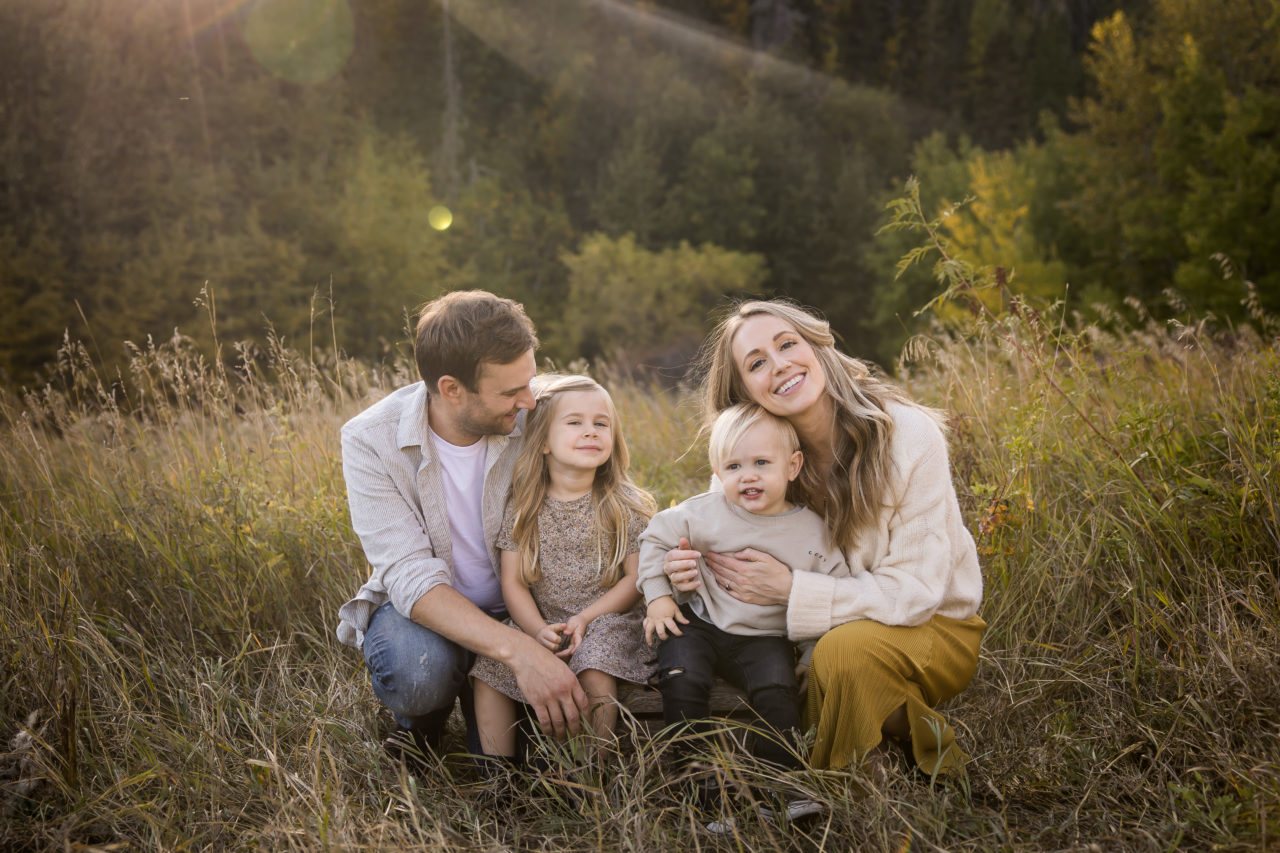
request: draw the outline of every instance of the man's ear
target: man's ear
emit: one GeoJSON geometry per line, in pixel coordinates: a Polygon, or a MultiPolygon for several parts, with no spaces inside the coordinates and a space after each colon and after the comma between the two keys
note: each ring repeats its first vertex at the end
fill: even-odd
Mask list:
{"type": "Polygon", "coordinates": [[[800,472],[803,462],[803,452],[797,449],[791,456],[788,469],[788,482],[794,481],[800,472]]]}
{"type": "Polygon", "coordinates": [[[441,398],[448,401],[456,403],[461,399],[463,388],[462,384],[454,377],[446,375],[438,379],[436,385],[436,391],[441,398]]]}

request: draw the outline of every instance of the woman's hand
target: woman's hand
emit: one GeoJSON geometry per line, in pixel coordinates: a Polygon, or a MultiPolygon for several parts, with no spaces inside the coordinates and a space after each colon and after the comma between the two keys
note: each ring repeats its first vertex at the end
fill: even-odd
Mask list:
{"type": "Polygon", "coordinates": [[[683,537],[679,541],[678,547],[667,552],[664,558],[663,569],[674,589],[683,592],[690,592],[699,588],[702,584],[698,567],[698,559],[702,556],[700,552],[692,550],[688,539],[683,537]]]}
{"type": "Polygon", "coordinates": [[[790,568],[764,552],[749,548],[730,555],[708,552],[705,556],[706,563],[715,577],[715,582],[733,597],[746,603],[759,604],[787,604],[792,586],[792,574],[790,568]]]}

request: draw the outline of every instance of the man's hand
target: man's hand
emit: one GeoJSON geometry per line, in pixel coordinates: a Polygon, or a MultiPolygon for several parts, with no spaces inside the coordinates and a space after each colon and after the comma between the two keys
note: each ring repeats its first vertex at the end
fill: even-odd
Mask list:
{"type": "Polygon", "coordinates": [[[683,635],[676,624],[688,624],[688,620],[680,611],[679,607],[672,596],[662,596],[655,599],[648,605],[646,615],[643,624],[646,643],[652,646],[655,633],[662,640],[668,639],[668,633],[676,635],[683,635]]]}
{"type": "Polygon", "coordinates": [[[589,706],[588,699],[577,678],[566,664],[536,642],[522,642],[509,663],[521,692],[535,713],[540,727],[547,733],[559,738],[580,733],[582,726],[582,715],[589,706]]]}

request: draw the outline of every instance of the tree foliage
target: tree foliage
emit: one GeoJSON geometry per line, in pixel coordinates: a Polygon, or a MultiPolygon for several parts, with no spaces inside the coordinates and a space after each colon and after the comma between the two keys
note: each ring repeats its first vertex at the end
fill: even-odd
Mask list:
{"type": "Polygon", "coordinates": [[[567,297],[561,318],[551,328],[562,354],[578,354],[591,358],[603,356],[625,363],[646,365],[678,371],[694,354],[700,345],[708,315],[728,297],[756,296],[765,277],[764,259],[757,255],[746,255],[706,244],[696,248],[685,242],[655,253],[639,246],[630,234],[617,239],[598,234],[586,237],[577,251],[563,253],[562,260],[569,272],[567,297]]]}
{"type": "MultiPolygon", "coordinates": [[[[299,338],[328,327],[347,353],[378,358],[399,343],[406,313],[450,287],[485,287],[523,301],[557,359],[610,354],[619,335],[564,322],[584,305],[608,303],[585,289],[643,269],[686,282],[688,301],[651,279],[670,324],[647,320],[621,335],[636,358],[674,350],[666,325],[697,338],[712,290],[784,295],[823,309],[850,349],[888,362],[939,287],[924,270],[893,277],[902,235],[877,234],[886,200],[914,173],[926,209],[971,199],[946,226],[949,239],[982,264],[1007,270],[1009,286],[1028,297],[1118,301],[1131,294],[1148,300],[1171,286],[1223,316],[1241,317],[1237,285],[1223,286],[1216,256],[1226,256],[1274,309],[1280,249],[1272,238],[1280,173],[1280,39],[1274,2],[1062,0],[1023,5],[999,0],[779,3],[630,4],[276,0],[230,5],[211,0],[0,1],[0,375],[0,381],[33,382],[66,335],[95,340],[104,363],[121,363],[124,340],[168,339],[176,326],[212,354],[212,335],[195,302],[202,291],[213,294],[221,339],[299,338]],[[713,290],[663,265],[679,261],[703,268],[721,262],[713,290]],[[429,211],[447,206],[453,225],[436,231],[429,211]],[[750,272],[725,259],[751,258],[750,272]]],[[[635,278],[631,300],[647,300],[635,278]]]]}

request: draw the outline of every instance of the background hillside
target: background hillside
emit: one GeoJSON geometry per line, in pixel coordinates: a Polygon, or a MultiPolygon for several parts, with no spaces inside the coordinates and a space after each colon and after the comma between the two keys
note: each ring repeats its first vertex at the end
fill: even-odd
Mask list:
{"type": "Polygon", "coordinates": [[[263,351],[269,330],[304,349],[318,341],[358,358],[384,359],[400,345],[406,312],[447,288],[481,286],[524,301],[555,360],[602,356],[679,373],[711,307],[728,294],[785,294],[825,310],[851,351],[891,364],[936,286],[926,268],[894,280],[900,235],[878,233],[885,202],[915,173],[929,212],[972,198],[944,227],[976,264],[1002,267],[1010,291],[1097,317],[1134,296],[1162,317],[1209,311],[1229,322],[1246,317],[1247,280],[1264,309],[1280,308],[1280,14],[1274,0],[1038,0],[769,0],[703,0],[687,3],[364,0],[0,0],[0,382],[38,384],[64,336],[87,341],[103,364],[121,366],[126,342],[167,341],[178,328],[209,355],[214,345],[202,302],[215,305],[219,334],[263,351]]]}

